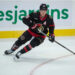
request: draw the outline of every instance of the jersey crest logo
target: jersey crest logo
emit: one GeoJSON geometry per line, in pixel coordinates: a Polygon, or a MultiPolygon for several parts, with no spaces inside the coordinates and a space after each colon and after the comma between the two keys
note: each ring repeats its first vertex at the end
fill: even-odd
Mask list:
{"type": "Polygon", "coordinates": [[[46,25],[46,21],[42,24],[46,25]]]}

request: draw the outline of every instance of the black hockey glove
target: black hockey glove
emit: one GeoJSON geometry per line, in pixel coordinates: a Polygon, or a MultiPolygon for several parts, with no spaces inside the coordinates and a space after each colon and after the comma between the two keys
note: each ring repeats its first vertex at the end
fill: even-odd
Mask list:
{"type": "Polygon", "coordinates": [[[49,41],[54,42],[55,41],[55,37],[54,34],[50,34],[49,37],[49,41]]]}

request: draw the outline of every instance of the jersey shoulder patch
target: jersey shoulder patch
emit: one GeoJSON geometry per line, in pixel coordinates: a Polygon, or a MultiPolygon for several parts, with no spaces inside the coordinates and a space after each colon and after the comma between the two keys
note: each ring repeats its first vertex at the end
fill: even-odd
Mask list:
{"type": "Polygon", "coordinates": [[[52,19],[53,19],[53,17],[49,15],[49,18],[52,19]]]}
{"type": "Polygon", "coordinates": [[[50,15],[48,15],[49,19],[53,19],[54,18],[50,15]]]}
{"type": "Polygon", "coordinates": [[[38,20],[38,13],[36,12],[34,12],[34,19],[37,20],[38,20]]]}

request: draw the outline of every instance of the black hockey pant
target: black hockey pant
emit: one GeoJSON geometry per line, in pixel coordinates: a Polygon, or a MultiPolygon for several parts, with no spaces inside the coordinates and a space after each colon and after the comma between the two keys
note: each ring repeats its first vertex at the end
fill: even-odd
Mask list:
{"type": "Polygon", "coordinates": [[[29,51],[33,48],[40,45],[44,40],[44,38],[40,37],[34,37],[27,31],[25,31],[18,39],[14,44],[11,49],[14,50],[18,49],[19,47],[29,41],[30,41],[30,43],[24,47],[21,51],[21,53],[24,53],[29,51]]]}

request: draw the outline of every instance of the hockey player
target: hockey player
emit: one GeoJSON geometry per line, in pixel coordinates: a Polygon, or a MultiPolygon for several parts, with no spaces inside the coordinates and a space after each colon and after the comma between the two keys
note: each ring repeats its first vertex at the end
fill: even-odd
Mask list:
{"type": "Polygon", "coordinates": [[[12,53],[22,45],[26,43],[28,41],[30,41],[30,43],[24,47],[24,48],[17,52],[15,56],[17,57],[15,58],[20,58],[20,54],[21,55],[29,51],[33,48],[40,45],[42,42],[43,44],[43,42],[45,39],[47,37],[40,32],[39,31],[39,30],[46,34],[48,33],[48,29],[49,31],[49,40],[52,42],[54,42],[55,38],[54,33],[54,24],[53,20],[51,16],[47,14],[47,11],[48,9],[46,4],[41,4],[40,7],[39,12],[36,12],[32,13],[29,15],[23,18],[23,20],[22,20],[24,24],[28,26],[30,28],[24,32],[13,45],[11,49],[10,50],[6,50],[4,53],[7,55],[11,54],[12,53]],[[32,38],[33,36],[33,40],[32,38]]]}

